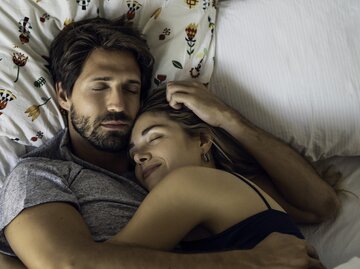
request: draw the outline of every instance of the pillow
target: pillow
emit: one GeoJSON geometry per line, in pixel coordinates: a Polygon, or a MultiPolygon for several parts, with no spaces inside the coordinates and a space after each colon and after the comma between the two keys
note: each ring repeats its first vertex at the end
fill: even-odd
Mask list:
{"type": "Polygon", "coordinates": [[[231,106],[235,107],[245,117],[254,123],[292,146],[311,160],[317,160],[338,155],[360,155],[360,11],[360,1],[346,0],[342,1],[334,0],[301,1],[289,0],[274,0],[270,1],[256,0],[228,0],[219,2],[216,39],[217,44],[215,70],[209,88],[231,106]]]}
{"type": "Polygon", "coordinates": [[[2,186],[2,184],[5,178],[5,177],[9,172],[16,164],[20,155],[22,155],[26,153],[26,147],[6,137],[0,137],[0,158],[1,162],[0,169],[0,189],[2,186]]]}
{"type": "MultiPolygon", "coordinates": [[[[335,186],[338,191],[338,195],[341,205],[336,217],[318,225],[301,225],[300,227],[306,239],[314,246],[318,253],[321,260],[327,268],[346,269],[342,267],[337,268],[338,265],[346,262],[355,257],[360,257],[360,220],[359,216],[360,212],[360,203],[359,199],[360,195],[360,156],[335,157],[318,161],[314,165],[318,172],[322,172],[328,170],[341,173],[342,177],[336,182],[335,186]]],[[[360,259],[356,259],[351,262],[352,267],[345,267],[356,269],[360,268],[360,259]]]]}
{"type": "MultiPolygon", "coordinates": [[[[125,14],[145,34],[150,48],[156,59],[153,82],[153,86],[158,86],[170,80],[181,79],[195,79],[208,84],[213,68],[214,47],[213,36],[214,24],[216,17],[215,1],[151,0],[134,0],[120,1],[116,0],[98,1],[94,0],[70,1],[34,0],[35,1],[3,0],[0,7],[0,22],[3,27],[0,36],[0,137],[5,137],[13,142],[29,146],[39,146],[47,139],[51,138],[57,131],[65,126],[63,118],[57,106],[53,84],[50,74],[45,66],[46,62],[43,57],[48,55],[48,50],[51,42],[63,27],[70,22],[98,16],[109,18],[115,18],[125,14]]],[[[11,148],[2,148],[8,149],[12,155],[11,148]]]]}

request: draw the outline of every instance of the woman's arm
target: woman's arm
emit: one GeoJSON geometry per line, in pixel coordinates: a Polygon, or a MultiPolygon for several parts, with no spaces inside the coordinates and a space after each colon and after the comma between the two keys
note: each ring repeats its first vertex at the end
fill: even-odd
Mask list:
{"type": "MultiPolygon", "coordinates": [[[[184,269],[191,268],[229,268],[234,264],[257,262],[252,260],[252,256],[245,252],[225,253],[194,255],[184,255],[142,248],[126,244],[98,243],[94,242],[87,227],[79,213],[71,205],[64,203],[47,203],[23,210],[6,228],[5,235],[15,253],[29,269],[101,269],[162,268],[184,269]],[[240,257],[243,261],[237,261],[240,257]]],[[[161,235],[161,231],[152,231],[157,232],[161,235]]]]}
{"type": "MultiPolygon", "coordinates": [[[[199,167],[185,167],[174,171],[167,175],[146,197],[134,215],[126,226],[108,242],[115,243],[123,243],[160,250],[172,250],[192,229],[210,219],[214,212],[211,201],[211,192],[208,183],[205,187],[203,182],[201,183],[199,179],[204,179],[203,169],[198,177],[199,167]],[[203,202],[208,200],[208,203],[203,202]]],[[[205,182],[212,181],[208,174],[205,182]]]]}
{"type": "MultiPolygon", "coordinates": [[[[190,265],[191,258],[181,260],[175,255],[168,253],[152,250],[139,248],[122,244],[118,245],[107,243],[95,243],[92,238],[89,231],[80,214],[71,205],[64,203],[48,203],[29,208],[22,211],[7,227],[5,231],[6,237],[15,253],[29,269],[113,269],[148,268],[168,268],[176,264],[173,268],[188,268],[184,264],[190,265]]],[[[204,256],[204,262],[206,262],[206,257],[204,256]]],[[[208,257],[210,261],[213,257],[208,257]]]]}
{"type": "MultiPolygon", "coordinates": [[[[309,268],[319,269],[323,268],[306,242],[293,236],[274,233],[253,249],[207,254],[178,254],[142,248],[121,243],[113,244],[107,242],[103,243],[95,243],[92,239],[89,231],[81,216],[71,205],[64,203],[47,203],[24,210],[6,227],[5,234],[13,250],[29,269],[103,269],[160,268],[185,269],[189,268],[196,269],[207,268],[211,269],[232,268],[267,268],[271,269],[280,268],[304,269],[309,268]]],[[[160,239],[163,231],[155,230],[149,232],[158,233],[154,240],[160,239]]],[[[166,218],[161,220],[167,222],[166,218]]],[[[181,222],[181,218],[176,221],[181,222]]]]}
{"type": "Polygon", "coordinates": [[[167,90],[167,98],[170,104],[175,108],[183,104],[189,108],[204,121],[211,125],[222,128],[235,137],[262,166],[272,181],[270,185],[266,180],[258,179],[257,184],[270,194],[277,194],[274,197],[283,207],[287,209],[289,214],[299,222],[308,223],[315,223],[323,221],[335,215],[339,207],[339,200],[334,190],[322,179],[308,162],[299,154],[287,145],[266,132],[248,122],[236,111],[223,103],[202,85],[195,82],[179,82],[175,83],[169,83],[167,90]]]}

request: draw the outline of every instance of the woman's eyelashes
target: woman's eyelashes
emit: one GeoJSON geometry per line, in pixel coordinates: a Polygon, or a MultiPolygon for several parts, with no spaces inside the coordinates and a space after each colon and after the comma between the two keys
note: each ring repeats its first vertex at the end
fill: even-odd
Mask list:
{"type": "MultiPolygon", "coordinates": [[[[158,143],[159,141],[165,136],[161,134],[152,134],[146,139],[146,143],[150,145],[153,145],[158,143]]],[[[129,153],[130,159],[134,160],[134,157],[136,153],[138,150],[135,145],[129,150],[129,153]]]]}
{"type": "Polygon", "coordinates": [[[149,135],[148,142],[149,143],[151,144],[158,143],[163,136],[163,135],[158,134],[154,134],[150,136],[149,135]]]}

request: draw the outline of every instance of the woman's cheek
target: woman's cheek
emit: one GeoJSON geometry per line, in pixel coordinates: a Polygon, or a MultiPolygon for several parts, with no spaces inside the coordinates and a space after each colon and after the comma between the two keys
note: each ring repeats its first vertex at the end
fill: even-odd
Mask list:
{"type": "Polygon", "coordinates": [[[140,183],[142,185],[144,185],[143,182],[142,178],[142,174],[141,169],[139,165],[136,165],[135,170],[135,175],[137,179],[140,183]]]}

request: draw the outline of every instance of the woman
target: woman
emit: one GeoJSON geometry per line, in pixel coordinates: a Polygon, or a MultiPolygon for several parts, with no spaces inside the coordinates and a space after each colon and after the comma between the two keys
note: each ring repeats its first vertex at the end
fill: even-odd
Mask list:
{"type": "Polygon", "coordinates": [[[150,193],[127,226],[109,241],[111,242],[126,243],[164,250],[174,249],[178,251],[203,252],[238,249],[250,249],[272,232],[290,233],[302,239],[304,237],[282,207],[272,198],[251,181],[263,176],[264,172],[256,161],[228,134],[224,130],[207,125],[191,111],[185,107],[174,109],[167,103],[165,89],[158,89],[146,100],[134,126],[132,133],[129,153],[135,164],[136,178],[150,193]]]}

